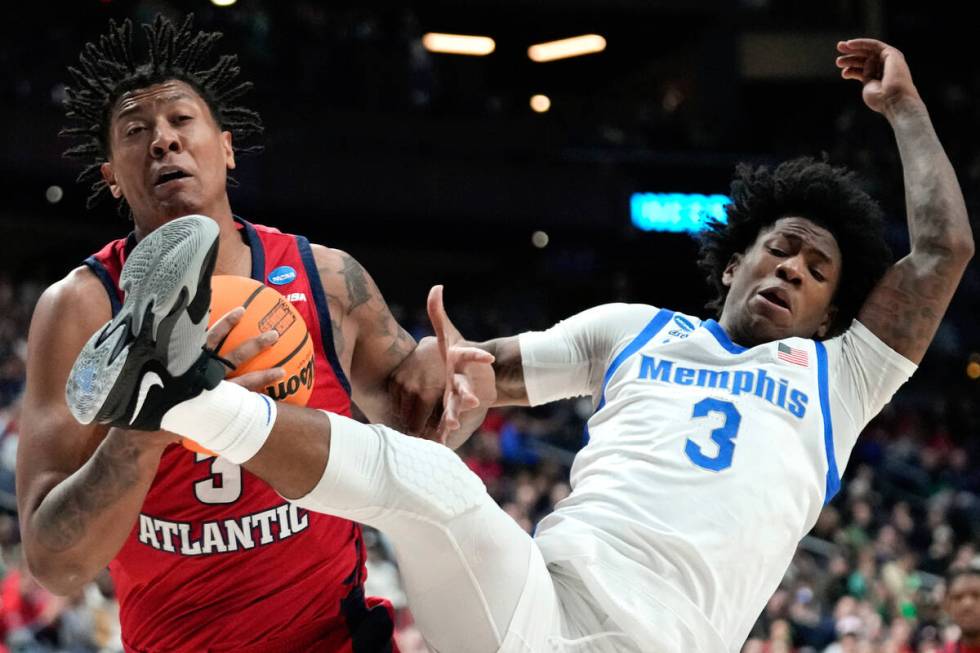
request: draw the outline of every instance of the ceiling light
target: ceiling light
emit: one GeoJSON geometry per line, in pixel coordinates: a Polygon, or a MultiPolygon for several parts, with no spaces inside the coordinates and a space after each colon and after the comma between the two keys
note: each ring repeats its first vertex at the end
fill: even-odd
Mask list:
{"type": "Polygon", "coordinates": [[[606,46],[606,40],[601,36],[594,33],[555,41],[532,45],[528,50],[528,55],[534,62],[545,62],[599,52],[604,50],[606,46]]]}
{"type": "Polygon", "coordinates": [[[495,41],[490,37],[439,33],[427,33],[422,38],[423,46],[431,52],[478,56],[484,56],[493,52],[495,48],[495,41]]]}
{"type": "Polygon", "coordinates": [[[530,105],[533,110],[538,113],[543,113],[548,111],[551,106],[551,102],[548,96],[540,94],[536,94],[531,97],[530,101],[530,105]]]}

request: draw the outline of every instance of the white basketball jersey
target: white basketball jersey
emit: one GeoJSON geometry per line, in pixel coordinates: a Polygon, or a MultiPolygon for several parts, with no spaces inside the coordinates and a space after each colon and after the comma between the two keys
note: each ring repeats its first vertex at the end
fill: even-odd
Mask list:
{"type": "Polygon", "coordinates": [[[859,432],[915,369],[915,365],[890,349],[857,321],[842,336],[823,342],[792,338],[747,349],[731,342],[718,323],[647,306],[616,304],[590,309],[544,332],[520,335],[526,387],[532,405],[590,393],[596,409],[588,424],[588,445],[576,456],[571,475],[572,492],[539,526],[536,539],[547,561],[577,572],[601,608],[640,643],[644,651],[738,651],[790,563],[796,547],[839,486],[841,474],[859,432]]]}

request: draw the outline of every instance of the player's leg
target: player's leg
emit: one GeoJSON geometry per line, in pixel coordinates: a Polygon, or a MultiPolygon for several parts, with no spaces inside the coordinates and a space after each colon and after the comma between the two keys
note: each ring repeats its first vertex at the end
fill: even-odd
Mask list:
{"type": "Polygon", "coordinates": [[[319,483],[308,495],[295,501],[301,507],[365,523],[382,531],[393,541],[412,613],[430,645],[441,652],[532,651],[546,650],[548,636],[560,634],[561,622],[558,598],[544,562],[532,539],[494,503],[481,482],[450,449],[438,444],[409,437],[382,426],[363,424],[332,414],[329,463],[319,483]],[[512,624],[520,624],[520,631],[509,632],[512,624]],[[533,610],[533,619],[521,615],[533,610]]]}

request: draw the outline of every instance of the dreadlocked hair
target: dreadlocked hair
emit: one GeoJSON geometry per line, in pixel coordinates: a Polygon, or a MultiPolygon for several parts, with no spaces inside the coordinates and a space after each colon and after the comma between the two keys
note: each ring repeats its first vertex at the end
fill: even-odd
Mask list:
{"type": "MultiPolygon", "coordinates": [[[[251,82],[238,80],[240,69],[236,55],[224,54],[211,67],[204,67],[209,54],[223,33],[193,31],[193,14],[188,15],[179,27],[158,13],[151,24],[142,25],[147,44],[148,60],[136,61],[133,50],[133,23],[127,18],[120,26],[110,19],[108,33],[99,37],[98,43],[86,43],[79,56],[79,67],[68,67],[72,83],[66,90],[65,109],[67,118],[81,124],[63,128],[59,135],[80,138],[83,142],[65,151],[63,156],[90,160],[75,181],[91,184],[87,205],[90,209],[109,193],[108,186],[101,176],[99,167],[109,159],[109,134],[112,108],[124,93],[172,80],[179,80],[191,86],[207,104],[220,130],[231,132],[233,143],[239,143],[250,136],[262,133],[263,127],[259,113],[231,103],[253,87],[251,82]]],[[[261,145],[234,149],[238,155],[262,150],[261,145]]],[[[228,176],[229,185],[237,185],[234,179],[228,176]]],[[[123,199],[120,206],[121,213],[126,205],[123,199]]]]}
{"type": "Polygon", "coordinates": [[[773,170],[763,166],[755,168],[747,164],[738,164],[731,186],[732,203],[727,206],[727,224],[712,219],[701,238],[698,266],[706,273],[708,282],[717,295],[705,306],[720,316],[728,291],[722,282],[723,273],[733,255],[745,253],[761,232],[783,217],[803,217],[828,230],[835,238],[842,254],[842,272],[833,301],[838,310],[828,332],[828,337],[842,333],[856,316],[865,299],[892,261],[891,251],[884,239],[882,209],[861,187],[853,172],[810,157],[802,157],[784,162],[773,170]]]}

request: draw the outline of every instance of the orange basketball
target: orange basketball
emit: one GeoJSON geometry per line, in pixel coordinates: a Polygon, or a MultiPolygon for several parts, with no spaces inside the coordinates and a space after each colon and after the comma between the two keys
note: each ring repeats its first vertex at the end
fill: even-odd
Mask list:
{"type": "MultiPolygon", "coordinates": [[[[217,275],[212,277],[212,295],[209,327],[234,308],[244,305],[245,313],[241,320],[218,346],[217,355],[224,357],[248,340],[274,328],[280,335],[276,343],[245,364],[241,365],[227,375],[229,379],[249,372],[279,367],[285,372],[281,380],[263,390],[274,400],[302,406],[306,405],[314,386],[314,346],[303,317],[283,295],[259,282],[247,277],[217,275]]],[[[214,455],[190,440],[183,440],[184,446],[193,451],[214,455]]]]}

